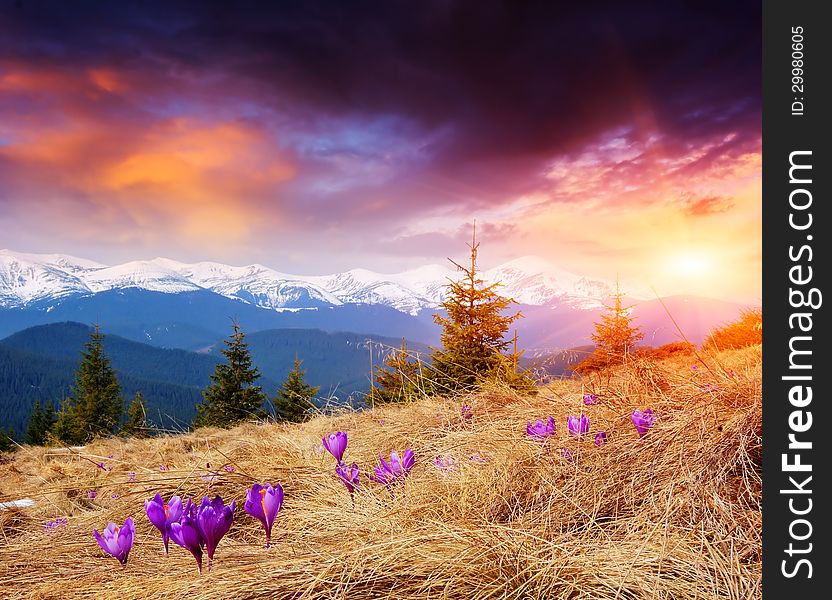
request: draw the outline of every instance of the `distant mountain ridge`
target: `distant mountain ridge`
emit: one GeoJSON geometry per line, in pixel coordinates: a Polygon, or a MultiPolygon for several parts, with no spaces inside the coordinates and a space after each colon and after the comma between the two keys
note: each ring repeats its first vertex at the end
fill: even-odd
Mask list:
{"type": "MultiPolygon", "coordinates": [[[[443,300],[447,281],[458,279],[459,273],[447,266],[430,265],[396,274],[383,274],[363,269],[356,269],[324,276],[306,276],[283,273],[259,264],[237,267],[214,262],[182,263],[164,258],[134,261],[112,266],[67,255],[19,253],[0,249],[0,307],[15,308],[59,302],[69,298],[95,294],[111,290],[132,288],[171,294],[208,290],[225,297],[272,310],[295,310],[352,304],[384,305],[411,315],[438,307],[443,300]]],[[[608,282],[578,276],[556,267],[537,257],[523,257],[480,273],[485,282],[501,282],[501,295],[514,298],[520,304],[541,305],[555,300],[579,307],[595,308],[612,289],[608,282]]]]}
{"type": "MultiPolygon", "coordinates": [[[[462,274],[440,265],[429,265],[397,274],[385,275],[361,269],[325,276],[294,276],[259,265],[236,267],[210,262],[187,264],[161,258],[150,261],[135,261],[112,267],[67,255],[27,254],[4,250],[0,252],[0,338],[36,325],[65,321],[102,324],[110,333],[159,347],[201,351],[226,336],[230,322],[236,319],[247,333],[273,329],[319,329],[329,333],[349,332],[407,340],[437,346],[440,332],[433,318],[450,282],[462,274]]],[[[571,274],[535,257],[525,257],[482,272],[483,279],[502,283],[500,293],[519,302],[511,308],[522,311],[524,318],[515,322],[520,347],[537,356],[590,343],[590,335],[613,288],[607,282],[571,274]]],[[[632,298],[627,301],[644,332],[644,343],[655,346],[685,338],[700,343],[712,328],[738,318],[742,305],[692,295],[660,298],[632,298]]]]}

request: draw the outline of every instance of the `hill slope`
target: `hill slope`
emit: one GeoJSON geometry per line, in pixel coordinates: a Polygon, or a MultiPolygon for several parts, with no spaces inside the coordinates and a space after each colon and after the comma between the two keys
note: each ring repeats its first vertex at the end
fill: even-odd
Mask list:
{"type": "Polygon", "coordinates": [[[69,600],[92,597],[309,598],[554,598],[720,600],[761,599],[761,350],[757,347],[710,356],[693,371],[688,357],[659,362],[637,360],[602,377],[556,382],[530,398],[495,389],[461,399],[473,407],[473,420],[462,421],[458,403],[434,397],[409,405],[317,418],[300,426],[247,424],[228,431],[208,429],[185,435],[146,440],[100,440],[70,455],[28,446],[0,464],[0,503],[31,497],[33,506],[0,511],[0,585],[9,599],[58,596],[69,600]],[[218,547],[211,573],[198,574],[191,554],[172,544],[169,558],[164,556],[160,536],[144,515],[142,502],[158,491],[167,499],[173,494],[200,499],[205,493],[238,502],[233,525],[218,547]],[[262,526],[241,509],[247,487],[256,481],[282,484],[286,498],[275,523],[274,548],[264,550],[262,526]],[[133,516],[138,534],[125,569],[98,548],[90,531],[133,516]],[[320,447],[323,435],[337,430],[348,432],[349,442],[344,459],[361,467],[361,480],[353,502],[334,472],[335,460],[320,447]],[[405,483],[390,491],[367,479],[381,454],[413,448],[417,460],[405,483]],[[565,418],[583,409],[590,419],[590,435],[606,430],[608,441],[599,447],[569,435],[565,418]],[[552,415],[558,427],[545,444],[526,435],[526,423],[552,415]],[[653,408],[657,421],[641,440],[629,419],[632,410],[653,408]],[[586,407],[580,400],[584,391],[598,393],[600,404],[586,407]],[[60,518],[68,522],[44,529],[44,523],[60,518]],[[99,460],[114,470],[97,468],[99,460]]]}

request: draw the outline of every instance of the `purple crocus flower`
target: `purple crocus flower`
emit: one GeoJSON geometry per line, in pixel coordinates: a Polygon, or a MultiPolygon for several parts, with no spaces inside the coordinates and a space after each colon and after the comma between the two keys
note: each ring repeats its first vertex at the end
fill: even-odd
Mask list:
{"type": "Polygon", "coordinates": [[[246,491],[246,500],[244,504],[244,511],[260,521],[264,528],[266,539],[266,548],[270,547],[271,532],[274,521],[283,503],[284,493],[282,487],[278,484],[274,487],[268,483],[263,484],[265,485],[255,484],[246,491]]]}
{"type": "Polygon", "coordinates": [[[196,560],[199,572],[202,573],[202,566],[203,548],[205,544],[198,525],[196,506],[189,497],[186,505],[183,510],[182,516],[180,521],[171,523],[170,528],[170,538],[176,543],[190,552],[196,560]]]}
{"type": "Polygon", "coordinates": [[[598,403],[598,398],[597,394],[592,393],[584,394],[583,399],[584,404],[589,406],[594,405],[598,403]]]}
{"type": "Polygon", "coordinates": [[[655,418],[651,409],[646,409],[645,411],[635,410],[632,413],[631,419],[638,432],[640,439],[644,437],[648,430],[653,425],[655,418]]]}
{"type": "Polygon", "coordinates": [[[567,416],[567,426],[569,431],[572,435],[580,438],[589,431],[590,422],[588,417],[582,414],[579,418],[575,416],[567,416]]]}
{"type": "Polygon", "coordinates": [[[463,404],[460,409],[460,413],[463,420],[470,421],[473,417],[473,410],[471,406],[467,404],[463,404]]]}
{"type": "Polygon", "coordinates": [[[57,528],[67,524],[68,520],[65,518],[59,518],[54,521],[50,521],[44,524],[43,527],[44,529],[48,530],[57,528]]]}
{"type": "Polygon", "coordinates": [[[134,482],[135,480],[135,472],[132,471],[128,473],[128,481],[130,482],[134,482]]]}
{"type": "Polygon", "coordinates": [[[594,442],[597,447],[599,447],[604,444],[607,440],[607,433],[604,431],[598,431],[595,436],[594,442]]]}
{"type": "Polygon", "coordinates": [[[436,456],[433,462],[434,466],[441,471],[455,471],[458,467],[456,459],[451,456],[436,456]]]}
{"type": "Polygon", "coordinates": [[[351,466],[347,467],[345,463],[339,463],[336,467],[336,473],[347,488],[348,492],[352,495],[359,485],[360,470],[357,464],[353,463],[351,466]]]}
{"type": "Polygon", "coordinates": [[[220,496],[216,496],[211,502],[206,495],[203,499],[197,514],[197,523],[200,535],[205,545],[205,550],[209,560],[208,565],[210,570],[215,550],[222,537],[228,532],[233,521],[233,515],[236,501],[232,501],[227,507],[220,496]]]}
{"type": "Polygon", "coordinates": [[[329,433],[326,437],[322,438],[322,442],[325,449],[333,455],[336,460],[340,463],[347,445],[347,433],[339,431],[335,433],[329,433]]]}
{"type": "Polygon", "coordinates": [[[559,449],[560,454],[563,459],[569,462],[573,462],[574,458],[573,453],[568,449],[563,447],[559,449]]]}
{"type": "Polygon", "coordinates": [[[415,456],[412,449],[406,449],[400,459],[396,451],[391,452],[389,463],[385,462],[383,455],[379,455],[381,464],[375,468],[375,475],[370,475],[370,479],[379,483],[389,486],[405,478],[415,463],[415,456]]]}
{"type": "Polygon", "coordinates": [[[135,533],[135,526],[132,518],[128,517],[120,529],[115,523],[110,522],[101,534],[95,529],[93,534],[99,545],[104,551],[118,559],[121,564],[125,565],[127,561],[129,553],[132,547],[135,533]]]}
{"type": "Polygon", "coordinates": [[[537,420],[533,426],[531,422],[527,422],[527,435],[543,440],[546,438],[555,434],[556,428],[553,417],[549,416],[547,422],[545,423],[540,419],[537,420]]]}
{"type": "Polygon", "coordinates": [[[97,496],[97,492],[93,490],[91,490],[87,492],[86,497],[89,499],[95,499],[97,496]]]}
{"type": "Polygon", "coordinates": [[[157,493],[152,500],[145,500],[145,510],[148,518],[153,525],[161,532],[166,556],[168,555],[168,549],[171,523],[179,522],[182,517],[183,511],[182,499],[178,496],[172,496],[169,502],[165,503],[161,495],[157,493]]]}

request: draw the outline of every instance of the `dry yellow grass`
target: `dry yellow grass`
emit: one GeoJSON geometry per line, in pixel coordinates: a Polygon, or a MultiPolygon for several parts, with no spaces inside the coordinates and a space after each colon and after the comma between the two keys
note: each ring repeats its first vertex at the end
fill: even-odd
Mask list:
{"type": "Polygon", "coordinates": [[[228,431],[212,430],[146,440],[101,439],[70,455],[54,449],[25,447],[0,465],[0,502],[32,497],[35,507],[0,510],[0,598],[387,598],[752,599],[761,597],[761,350],[755,347],[696,358],[685,357],[656,362],[637,359],[609,374],[555,383],[531,398],[494,388],[466,398],[476,411],[472,424],[462,423],[457,402],[435,397],[409,405],[317,418],[301,426],[247,424],[228,431]],[[144,516],[143,501],[157,493],[186,496],[218,495],[237,502],[234,526],[218,547],[212,572],[199,575],[190,554],[171,542],[170,558],[164,556],[160,535],[144,516]],[[275,524],[272,549],[266,550],[260,524],[241,510],[246,487],[263,480],[283,485],[286,499],[275,524]],[[321,436],[340,429],[350,435],[345,460],[360,464],[362,488],[352,508],[349,495],[334,473],[334,459],[320,448],[321,436]],[[418,460],[405,485],[392,494],[366,478],[379,456],[412,447],[418,460]],[[126,567],[99,550],[91,531],[129,516],[136,520],[136,540],[126,567]],[[602,404],[585,408],[593,431],[608,430],[609,442],[602,447],[568,438],[566,416],[582,410],[582,391],[599,393],[602,404]],[[544,446],[525,435],[526,421],[555,416],[558,433],[544,446]],[[659,414],[652,431],[640,442],[628,416],[633,409],[650,407],[659,414]],[[432,463],[436,455],[455,457],[459,470],[440,472],[432,463]],[[68,524],[45,530],[44,522],[66,517],[68,524]],[[560,457],[561,446],[577,453],[574,463],[560,457]],[[468,459],[478,452],[486,462],[468,459]]]}

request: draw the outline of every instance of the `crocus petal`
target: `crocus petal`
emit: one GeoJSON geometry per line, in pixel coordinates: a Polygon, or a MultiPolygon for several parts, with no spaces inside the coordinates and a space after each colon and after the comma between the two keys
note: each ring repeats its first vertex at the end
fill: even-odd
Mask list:
{"type": "Polygon", "coordinates": [[[267,485],[267,491],[263,498],[263,503],[266,509],[266,517],[270,528],[273,523],[283,503],[284,493],[282,488],[279,483],[274,487],[268,484],[267,485]]]}
{"type": "Polygon", "coordinates": [[[390,471],[394,476],[398,476],[403,473],[403,469],[401,461],[396,451],[392,451],[391,453],[389,465],[390,471]]]}
{"type": "Polygon", "coordinates": [[[148,518],[155,527],[162,532],[165,532],[167,517],[164,510],[164,503],[159,493],[151,500],[145,500],[145,511],[148,518]]]}
{"type": "Polygon", "coordinates": [[[112,554],[112,549],[109,544],[106,538],[96,530],[94,529],[93,534],[99,545],[106,553],[112,554]]]}
{"type": "Polygon", "coordinates": [[[266,515],[264,511],[261,495],[260,493],[263,488],[260,484],[254,484],[251,489],[246,491],[246,500],[244,504],[244,510],[246,513],[259,520],[264,527],[268,526],[266,515]]]}
{"type": "Polygon", "coordinates": [[[122,564],[126,564],[128,556],[133,544],[135,529],[132,518],[128,517],[125,521],[124,526],[118,531],[117,542],[119,549],[119,553],[117,557],[122,564]]]}
{"type": "Polygon", "coordinates": [[[404,451],[401,464],[403,469],[405,473],[409,472],[415,464],[415,455],[412,449],[409,448],[404,451]]]}

